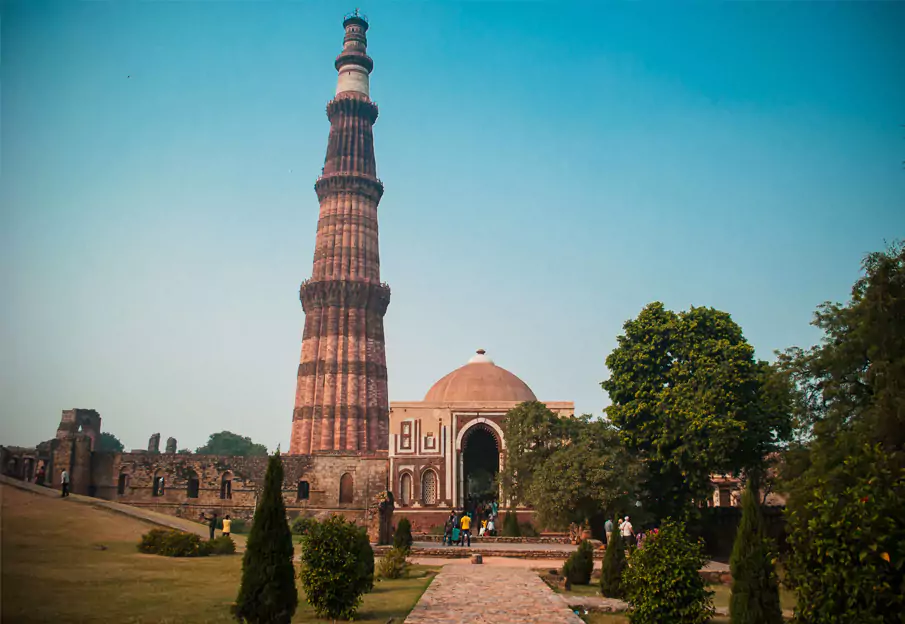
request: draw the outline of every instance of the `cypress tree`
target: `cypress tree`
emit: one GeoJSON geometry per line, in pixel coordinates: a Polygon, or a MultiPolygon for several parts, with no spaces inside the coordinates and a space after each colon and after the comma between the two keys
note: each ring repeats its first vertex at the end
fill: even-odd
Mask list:
{"type": "Polygon", "coordinates": [[[233,614],[239,622],[246,622],[250,624],[289,624],[298,604],[298,599],[293,561],[293,545],[282,494],[283,469],[278,450],[269,460],[263,491],[256,510],[243,559],[242,579],[233,614]]]}
{"type": "Polygon", "coordinates": [[[507,537],[521,537],[521,530],[517,519],[517,515],[514,509],[507,511],[504,517],[502,532],[502,536],[507,537]]]}
{"type": "Polygon", "coordinates": [[[406,517],[401,518],[394,534],[393,544],[395,548],[399,548],[409,552],[411,548],[413,541],[411,530],[411,523],[406,517]]]}
{"type": "Polygon", "coordinates": [[[755,493],[758,489],[749,485],[742,496],[742,518],[736,537],[730,561],[730,566],[733,579],[732,592],[730,600],[730,617],[732,624],[782,624],[783,620],[779,597],[778,583],[773,560],[774,555],[771,541],[766,535],[763,517],[755,493]]]}
{"type": "Polygon", "coordinates": [[[614,529],[610,535],[610,540],[607,544],[602,566],[600,582],[602,596],[614,598],[623,598],[622,574],[626,565],[625,546],[618,524],[618,517],[614,523],[614,529]]]}

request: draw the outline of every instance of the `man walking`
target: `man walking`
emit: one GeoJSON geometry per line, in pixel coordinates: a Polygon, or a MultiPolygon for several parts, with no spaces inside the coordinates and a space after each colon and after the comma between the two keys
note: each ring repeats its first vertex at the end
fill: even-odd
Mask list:
{"type": "Polygon", "coordinates": [[[61,474],[61,482],[62,492],[61,497],[69,497],[70,477],[68,471],[64,469],[61,474]]]}
{"type": "Polygon", "coordinates": [[[613,533],[614,525],[612,519],[607,519],[605,523],[605,534],[607,546],[611,543],[612,533],[613,533]]]}

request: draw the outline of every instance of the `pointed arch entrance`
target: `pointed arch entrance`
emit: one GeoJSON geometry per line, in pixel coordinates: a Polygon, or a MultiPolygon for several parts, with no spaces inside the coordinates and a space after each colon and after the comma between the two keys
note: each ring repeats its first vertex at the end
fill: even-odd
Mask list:
{"type": "Polygon", "coordinates": [[[479,503],[488,503],[499,500],[500,491],[497,479],[501,465],[501,452],[503,446],[499,427],[482,418],[462,430],[460,454],[460,489],[459,504],[467,508],[479,503]]]}

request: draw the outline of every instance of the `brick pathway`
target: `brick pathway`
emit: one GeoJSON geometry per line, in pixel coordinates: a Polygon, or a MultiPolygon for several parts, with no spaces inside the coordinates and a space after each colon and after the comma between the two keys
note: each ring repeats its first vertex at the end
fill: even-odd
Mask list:
{"type": "Polygon", "coordinates": [[[446,565],[433,581],[406,620],[405,624],[461,624],[465,623],[510,624],[532,623],[541,624],[582,624],[582,620],[567,607],[565,601],[551,590],[535,573],[525,569],[509,567],[492,567],[484,565],[446,565]]]}

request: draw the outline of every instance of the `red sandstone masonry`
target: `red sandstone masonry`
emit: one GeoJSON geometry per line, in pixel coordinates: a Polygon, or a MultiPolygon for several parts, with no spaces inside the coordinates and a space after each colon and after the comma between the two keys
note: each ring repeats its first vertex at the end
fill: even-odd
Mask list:
{"type": "MultiPolygon", "coordinates": [[[[361,92],[344,91],[326,106],[331,125],[323,171],[315,186],[320,206],[311,280],[303,284],[300,293],[306,316],[298,377],[290,450],[291,455],[334,450],[366,451],[387,450],[389,418],[383,321],[389,299],[389,289],[380,284],[377,209],[384,188],[376,176],[372,127],[378,115],[377,107],[361,92]]],[[[365,22],[347,19],[344,51],[335,62],[339,71],[348,61],[373,66],[366,54],[365,22]]]]}

